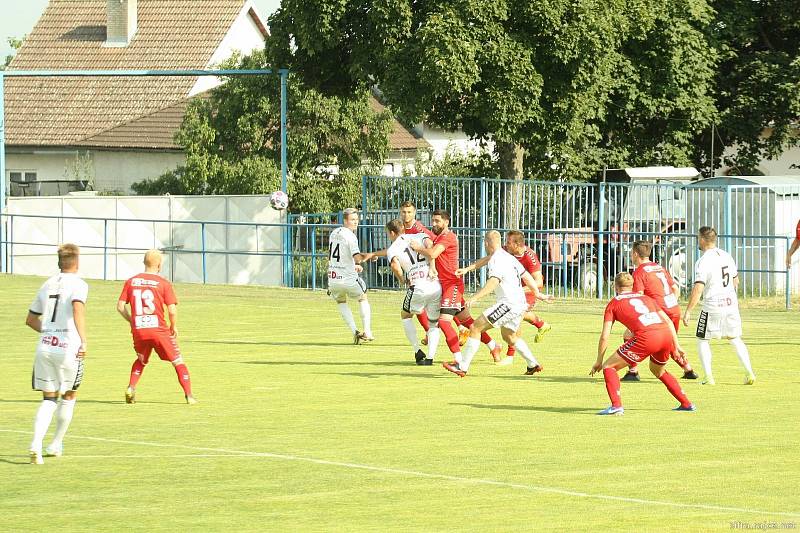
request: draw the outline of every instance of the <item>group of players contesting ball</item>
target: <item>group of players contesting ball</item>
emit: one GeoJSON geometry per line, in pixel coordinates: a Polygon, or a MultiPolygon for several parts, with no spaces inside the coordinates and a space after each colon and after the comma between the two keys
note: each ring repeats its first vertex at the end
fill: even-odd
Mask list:
{"type": "MultiPolygon", "coordinates": [[[[407,288],[399,316],[418,366],[432,366],[442,333],[453,358],[441,366],[460,377],[466,376],[481,343],[486,344],[496,365],[511,365],[517,352],[526,360],[526,375],[533,375],[544,370],[521,335],[523,321],[536,327],[535,342],[539,343],[552,327],[533,311],[537,301],[553,302],[553,295],[544,294],[541,264],[535,252],[526,246],[521,231],[507,231],[504,243],[499,231],[487,231],[484,238],[485,257],[460,269],[458,236],[450,228],[450,214],[444,210],[433,210],[430,230],[417,220],[415,205],[408,200],[401,205],[400,218],[387,222],[388,249],[361,253],[355,231],[359,223],[359,211],[352,208],[343,210],[343,226],[331,231],[328,258],[328,293],[334,300],[357,345],[374,341],[366,284],[360,276],[364,263],[385,255],[397,280],[407,288]],[[465,299],[464,275],[487,266],[486,284],[470,298],[465,299]],[[493,292],[497,300],[474,320],[470,312],[475,302],[493,292]],[[487,331],[497,326],[509,348],[506,357],[487,331]],[[348,297],[358,300],[363,327],[359,331],[347,302],[348,297]],[[420,343],[413,320],[415,314],[427,335],[420,343]],[[420,345],[427,344],[427,354],[420,345]]],[[[692,411],[696,409],[666,366],[670,358],[682,367],[685,379],[697,379],[676,334],[682,321],[688,327],[692,310],[703,300],[696,330],[698,356],[704,371],[703,385],[714,385],[709,339],[728,338],[746,372],[745,384],[756,382],[747,348],[743,341],[737,295],[739,279],[736,265],[731,255],[717,247],[717,232],[706,225],[698,230],[698,246],[702,253],[694,268],[694,282],[683,316],[678,303],[679,288],[665,269],[649,259],[653,243],[636,240],[630,250],[634,273],[621,272],[614,279],[616,296],[606,305],[596,358],[589,374],[602,372],[611,404],[598,415],[623,415],[618,370],[628,368],[624,380],[639,380],[637,365],[649,357],[649,369],[680,403],[676,411],[692,411]],[[614,321],[625,325],[624,341],[609,358],[605,358],[614,321]]],[[[73,415],[87,349],[85,310],[89,287],[78,275],[80,251],[73,243],[58,247],[59,272],[43,283],[28,311],[26,324],[39,333],[31,386],[44,394],[35,416],[30,462],[43,465],[43,457],[63,455],[63,440],[73,415]],[[54,416],[57,423],[51,444],[44,450],[43,441],[54,416]]],[[[135,403],[137,384],[152,352],[173,364],[187,403],[194,404],[190,377],[177,344],[177,298],[169,281],[159,275],[163,259],[160,251],[151,249],[144,254],[144,271],[125,281],[116,309],[130,325],[136,355],[125,394],[126,403],[135,403]]],[[[796,237],[787,253],[787,268],[800,243],[800,221],[796,237]]]]}

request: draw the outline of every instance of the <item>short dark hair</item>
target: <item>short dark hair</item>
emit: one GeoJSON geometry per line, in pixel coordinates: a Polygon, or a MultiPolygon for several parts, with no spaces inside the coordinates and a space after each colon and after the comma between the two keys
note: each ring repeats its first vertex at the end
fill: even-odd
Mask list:
{"type": "Polygon", "coordinates": [[[394,219],[387,222],[385,226],[387,230],[397,234],[403,234],[405,231],[404,226],[401,220],[397,219],[394,219]]]}
{"type": "Polygon", "coordinates": [[[634,242],[632,246],[633,249],[639,257],[645,259],[649,258],[654,244],[648,241],[640,240],[634,242]]]}
{"type": "Polygon", "coordinates": [[[439,216],[444,219],[450,222],[451,219],[450,214],[447,210],[443,209],[437,209],[432,212],[432,216],[439,216]]]}
{"type": "Polygon", "coordinates": [[[73,268],[76,264],[80,253],[78,245],[67,243],[59,246],[57,251],[58,259],[58,265],[61,270],[73,268]]]}
{"type": "Polygon", "coordinates": [[[416,208],[415,204],[411,201],[409,200],[407,200],[400,204],[400,208],[410,207],[414,209],[416,209],[416,208]]]}
{"type": "Polygon", "coordinates": [[[524,234],[520,231],[516,230],[512,230],[507,232],[507,237],[509,241],[515,244],[525,244],[524,234]]]}
{"type": "Polygon", "coordinates": [[[712,227],[708,226],[704,226],[698,229],[698,233],[701,239],[708,242],[716,242],[717,236],[717,231],[712,227]]]}

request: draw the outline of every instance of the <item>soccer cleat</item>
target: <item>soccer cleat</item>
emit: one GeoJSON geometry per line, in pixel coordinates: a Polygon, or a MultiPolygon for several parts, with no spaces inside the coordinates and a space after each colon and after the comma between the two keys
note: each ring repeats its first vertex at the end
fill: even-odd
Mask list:
{"type": "Polygon", "coordinates": [[[713,377],[709,376],[706,376],[701,383],[703,385],[715,385],[715,381],[713,377]]]}
{"type": "Polygon", "coordinates": [[[420,363],[419,361],[418,365],[423,366],[432,366],[433,364],[433,359],[424,358],[420,363]]]}
{"type": "Polygon", "coordinates": [[[624,408],[622,407],[609,406],[609,407],[605,409],[598,412],[597,415],[607,415],[622,416],[624,413],[624,408]]]}
{"type": "Polygon", "coordinates": [[[360,334],[361,340],[362,343],[367,343],[372,342],[376,339],[372,335],[365,333],[360,334]]]}
{"type": "Polygon", "coordinates": [[[442,366],[447,370],[459,376],[460,377],[464,377],[466,374],[466,372],[460,369],[459,365],[455,362],[445,362],[442,366]]]}
{"type": "Polygon", "coordinates": [[[542,371],[543,367],[541,365],[537,365],[533,367],[527,367],[525,373],[524,371],[524,375],[534,375],[534,374],[542,371]]]}
{"type": "Polygon", "coordinates": [[[539,343],[543,341],[544,335],[552,329],[552,326],[548,323],[544,323],[542,327],[538,328],[538,332],[536,334],[534,338],[534,342],[539,343]]]}
{"type": "Polygon", "coordinates": [[[353,335],[353,344],[357,345],[361,343],[362,337],[362,333],[359,331],[357,329],[353,335]]]}
{"type": "Polygon", "coordinates": [[[42,456],[41,453],[34,451],[30,451],[30,464],[35,464],[39,465],[44,464],[44,461],[42,456]]]}
{"type": "Polygon", "coordinates": [[[132,404],[136,403],[135,394],[135,389],[131,387],[126,388],[125,396],[125,400],[126,404],[132,404]]]}
{"type": "Polygon", "coordinates": [[[694,404],[690,404],[687,406],[682,406],[682,405],[672,409],[673,411],[686,412],[692,412],[696,411],[696,408],[694,404]]]}
{"type": "Polygon", "coordinates": [[[470,335],[470,329],[463,326],[459,326],[459,344],[460,346],[464,346],[470,335]]]}
{"type": "Polygon", "coordinates": [[[514,357],[512,356],[507,356],[503,358],[503,359],[496,363],[499,366],[507,366],[512,365],[514,361],[514,357]]]}
{"type": "Polygon", "coordinates": [[[748,374],[744,380],[744,384],[749,385],[753,385],[755,382],[756,378],[754,374],[748,374]]]}
{"type": "Polygon", "coordinates": [[[421,341],[421,344],[425,346],[427,346],[428,342],[428,337],[426,334],[421,341]]]}
{"type": "Polygon", "coordinates": [[[421,362],[425,360],[426,355],[422,350],[418,350],[415,354],[415,360],[417,365],[423,364],[421,362]]]}
{"type": "Polygon", "coordinates": [[[502,358],[502,348],[500,344],[496,344],[494,350],[493,348],[490,352],[493,362],[498,363],[502,358]]]}
{"type": "Polygon", "coordinates": [[[189,395],[187,395],[186,397],[185,395],[186,403],[189,405],[194,405],[198,403],[198,399],[197,401],[193,396],[189,395]]]}
{"type": "Polygon", "coordinates": [[[698,374],[693,370],[688,370],[690,371],[685,371],[682,377],[684,379],[690,379],[695,380],[693,379],[698,379],[698,374]]]}
{"type": "Polygon", "coordinates": [[[639,372],[632,372],[628,371],[621,379],[621,381],[626,381],[639,382],[641,378],[640,377],[638,373],[639,372]]]}
{"type": "Polygon", "coordinates": [[[46,448],[44,456],[49,457],[61,457],[63,454],[63,446],[55,446],[51,445],[46,448]]]}

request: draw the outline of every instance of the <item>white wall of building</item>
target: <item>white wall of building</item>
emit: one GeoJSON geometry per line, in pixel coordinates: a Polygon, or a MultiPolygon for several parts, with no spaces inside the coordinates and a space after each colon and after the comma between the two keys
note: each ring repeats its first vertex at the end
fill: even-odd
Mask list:
{"type": "MultiPolygon", "coordinates": [[[[481,145],[481,142],[470,138],[460,130],[456,131],[448,131],[433,127],[425,123],[416,125],[413,129],[416,133],[427,141],[432,147],[434,158],[440,159],[444,157],[448,150],[456,150],[464,153],[475,152],[479,152],[484,149],[481,145]]],[[[487,148],[493,150],[493,143],[489,142],[487,148]]]]}
{"type": "Polygon", "coordinates": [[[94,187],[96,191],[106,191],[119,192],[127,194],[131,192],[130,186],[135,182],[148,178],[154,178],[185,163],[185,154],[181,152],[145,152],[96,150],[90,152],[94,165],[95,174],[94,187]]]}

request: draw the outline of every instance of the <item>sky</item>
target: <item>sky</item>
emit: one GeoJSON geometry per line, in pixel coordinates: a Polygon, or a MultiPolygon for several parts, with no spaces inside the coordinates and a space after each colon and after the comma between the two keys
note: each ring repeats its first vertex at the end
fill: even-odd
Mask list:
{"type": "MultiPolygon", "coordinates": [[[[48,4],[48,0],[0,0],[0,48],[0,61],[4,61],[6,56],[11,53],[11,49],[8,45],[8,38],[13,37],[19,38],[29,33],[48,4]]],[[[256,8],[261,16],[266,19],[270,15],[278,8],[281,0],[253,0],[256,8]]],[[[141,0],[145,1],[158,1],[156,0],[141,0]]]]}

